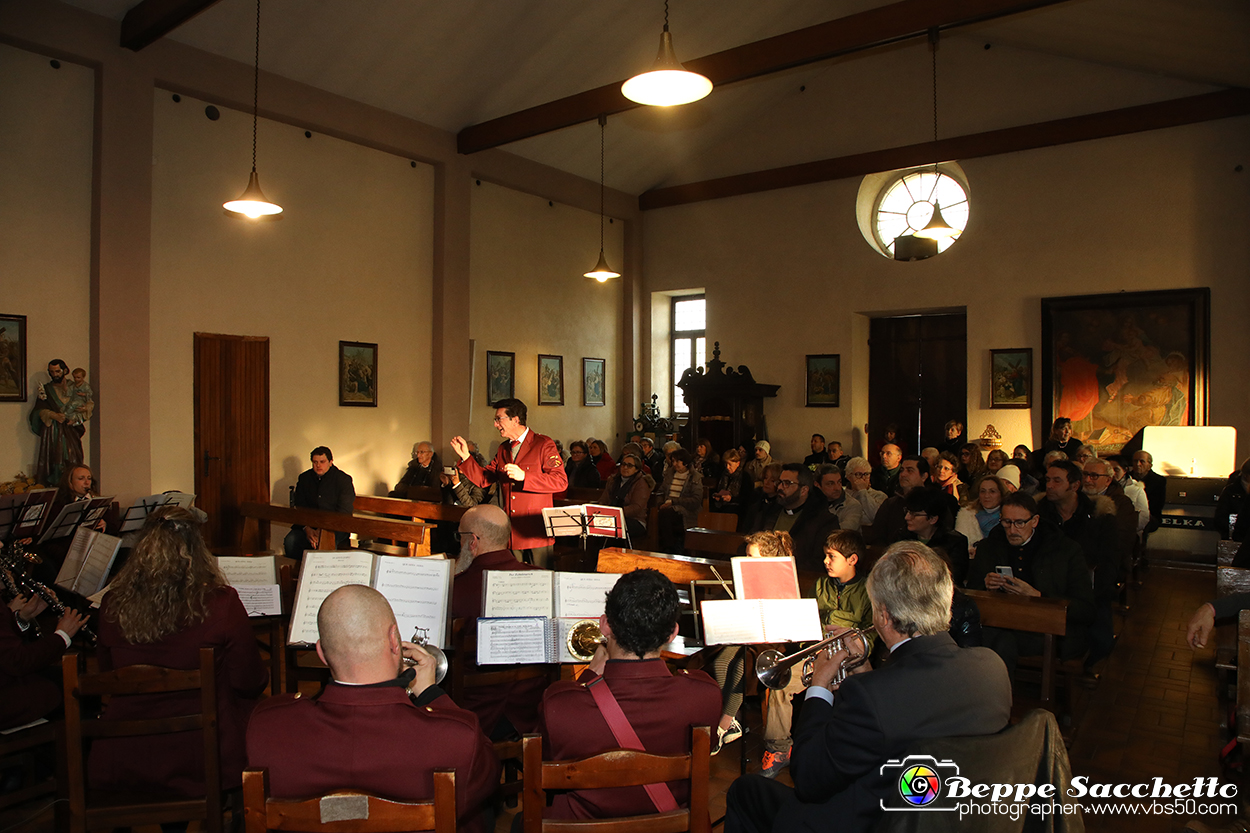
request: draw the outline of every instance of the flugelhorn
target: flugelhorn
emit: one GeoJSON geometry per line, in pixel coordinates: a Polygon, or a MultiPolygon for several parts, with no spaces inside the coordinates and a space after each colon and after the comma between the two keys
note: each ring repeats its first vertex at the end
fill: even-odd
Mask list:
{"type": "Polygon", "coordinates": [[[597,620],[591,619],[586,619],[578,622],[571,627],[567,633],[566,644],[569,654],[581,662],[589,662],[593,657],[598,645],[603,644],[604,638],[597,620]]]}
{"type": "MultiPolygon", "coordinates": [[[[445,678],[449,668],[448,658],[441,648],[430,643],[428,637],[428,629],[416,627],[413,637],[410,641],[417,645],[435,660],[435,684],[439,683],[445,678]]],[[[412,667],[418,663],[414,660],[404,657],[403,661],[405,666],[412,667]]]]}
{"type": "Polygon", "coordinates": [[[787,656],[772,648],[759,654],[755,667],[757,677],[762,684],[771,689],[785,689],[791,678],[791,667],[802,661],[802,681],[804,686],[809,686],[812,680],[816,658],[823,649],[830,657],[844,650],[849,651],[847,639],[855,638],[859,640],[862,652],[858,655],[850,655],[842,662],[832,682],[834,686],[841,684],[852,670],[867,661],[869,648],[869,636],[874,630],[873,625],[865,629],[851,629],[829,637],[808,647],[787,656]]]}

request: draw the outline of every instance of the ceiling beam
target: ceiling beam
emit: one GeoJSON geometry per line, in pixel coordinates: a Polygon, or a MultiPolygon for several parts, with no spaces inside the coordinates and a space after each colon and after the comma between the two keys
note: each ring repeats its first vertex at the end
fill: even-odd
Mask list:
{"type": "Polygon", "coordinates": [[[1097,113],[944,139],[937,143],[927,142],[650,190],[639,196],[639,207],[643,211],[816,183],[934,163],[934,159],[959,160],[1022,151],[1250,114],[1250,89],[1238,88],[1097,113]]]}
{"type": "MultiPolygon", "coordinates": [[[[946,29],[1056,4],[1065,0],[903,0],[887,5],[684,62],[685,67],[708,77],[716,87],[925,35],[933,28],[946,29]]],[[[597,119],[600,114],[611,115],[642,106],[624,97],[620,90],[623,80],[464,128],[456,135],[459,153],[473,153],[597,119]]]]}
{"type": "Polygon", "coordinates": [[[177,28],[220,0],[143,0],[127,11],[122,21],[120,46],[135,51],[139,51],[177,28]]]}

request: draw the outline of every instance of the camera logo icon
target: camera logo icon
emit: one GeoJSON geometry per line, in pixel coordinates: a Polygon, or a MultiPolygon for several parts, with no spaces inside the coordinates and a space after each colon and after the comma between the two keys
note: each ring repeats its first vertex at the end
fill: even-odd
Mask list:
{"type": "Polygon", "coordinates": [[[937,772],[924,764],[917,764],[909,767],[903,771],[898,780],[898,788],[900,795],[907,803],[917,806],[926,806],[930,804],[940,795],[942,782],[937,772]]]}
{"type": "Polygon", "coordinates": [[[880,800],[881,809],[889,811],[912,810],[946,810],[955,808],[942,806],[941,798],[943,786],[950,778],[959,775],[959,766],[953,760],[939,760],[929,755],[910,755],[901,760],[894,759],[881,766],[880,773],[886,780],[885,784],[893,785],[892,796],[880,800]]]}

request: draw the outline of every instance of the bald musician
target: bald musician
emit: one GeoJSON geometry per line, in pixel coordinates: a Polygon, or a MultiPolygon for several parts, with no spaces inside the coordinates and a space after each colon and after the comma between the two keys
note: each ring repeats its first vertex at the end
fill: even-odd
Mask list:
{"type": "Polygon", "coordinates": [[[331,670],[332,680],[318,696],[282,695],[263,701],[254,712],[246,734],[249,767],[268,767],[272,794],[279,798],[304,798],[342,789],[354,789],[398,800],[429,800],[433,795],[433,769],[455,768],[458,822],[472,830],[489,831],[494,819],[485,816],[482,809],[499,780],[499,761],[473,713],[458,707],[434,681],[434,659],[414,643],[402,642],[393,612],[383,595],[363,585],[347,585],[329,594],[318,613],[319,638],[315,649],[331,670]],[[416,661],[415,674],[400,673],[404,657],[416,661]]]}

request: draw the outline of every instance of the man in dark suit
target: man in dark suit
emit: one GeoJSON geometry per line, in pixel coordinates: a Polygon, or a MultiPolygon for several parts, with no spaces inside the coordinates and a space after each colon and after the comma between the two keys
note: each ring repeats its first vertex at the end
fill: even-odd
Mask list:
{"type": "Polygon", "coordinates": [[[1143,450],[1133,453],[1132,463],[1133,469],[1132,474],[1133,478],[1140,482],[1146,494],[1150,513],[1150,520],[1145,529],[1145,533],[1151,533],[1160,526],[1162,509],[1166,501],[1167,478],[1153,471],[1153,458],[1149,452],[1143,450]]]}
{"type": "Polygon", "coordinates": [[[890,658],[879,670],[851,675],[834,693],[829,687],[847,652],[817,656],[812,683],[797,721],[791,764],[794,789],[752,773],[732,783],[727,798],[726,833],[762,833],[766,831],[868,831],[881,813],[879,801],[897,790],[897,773],[880,773],[881,764],[904,757],[915,741],[932,738],[992,734],[1007,726],[1011,705],[1011,685],[1002,661],[987,648],[958,648],[947,632],[954,584],[945,565],[926,545],[906,540],[891,546],[866,579],[877,635],[890,650],[890,658]]]}
{"type": "Polygon", "coordinates": [[[765,506],[753,515],[745,532],[750,533],[765,530],[787,531],[793,537],[796,565],[800,571],[817,572],[823,570],[824,544],[829,534],[840,528],[837,515],[828,512],[828,504],[823,492],[816,488],[813,473],[804,466],[792,463],[783,465],[777,485],[777,498],[775,503],[765,506]]]}
{"type": "Polygon", "coordinates": [[[483,818],[482,809],[499,781],[499,762],[474,713],[460,708],[434,683],[434,659],[418,646],[401,641],[395,618],[384,596],[363,585],[347,585],[331,593],[319,609],[317,653],[330,667],[332,680],[319,696],[281,695],[265,700],[254,712],[247,731],[248,766],[268,768],[272,795],[279,798],[303,798],[342,789],[360,790],[399,800],[427,800],[433,796],[433,770],[455,768],[458,823],[478,832],[491,829],[491,819],[483,818]],[[416,660],[415,677],[399,673],[404,658],[416,660]]]}
{"type": "MultiPolygon", "coordinates": [[[[355,491],[352,477],[335,466],[331,450],[325,446],[319,446],[310,453],[311,468],[302,473],[298,478],[293,497],[293,503],[295,507],[352,514],[354,506],[355,491]]],[[[284,551],[287,556],[297,561],[301,560],[305,550],[319,548],[322,530],[294,525],[284,539],[284,551]]],[[[337,549],[347,549],[350,545],[350,533],[334,532],[337,549]]]]}

